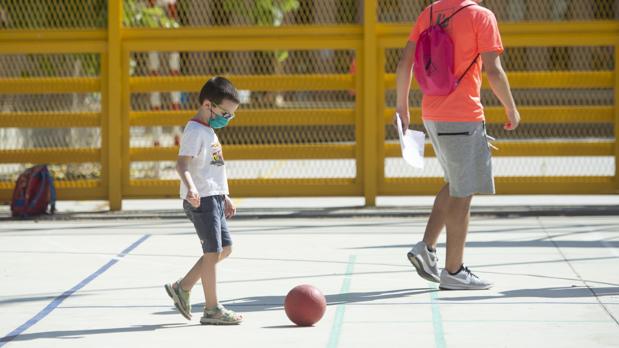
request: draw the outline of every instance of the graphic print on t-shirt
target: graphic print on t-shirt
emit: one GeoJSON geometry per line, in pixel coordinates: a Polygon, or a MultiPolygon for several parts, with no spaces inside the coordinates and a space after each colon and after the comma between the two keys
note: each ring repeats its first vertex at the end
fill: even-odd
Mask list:
{"type": "Polygon", "coordinates": [[[210,164],[213,165],[222,166],[225,164],[223,155],[222,150],[221,144],[219,142],[212,144],[211,145],[211,160],[210,164]]]}

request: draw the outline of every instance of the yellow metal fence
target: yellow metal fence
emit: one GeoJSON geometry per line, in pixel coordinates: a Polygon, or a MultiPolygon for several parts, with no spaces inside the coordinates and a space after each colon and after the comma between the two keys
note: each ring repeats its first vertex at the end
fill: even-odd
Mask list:
{"type": "MultiPolygon", "coordinates": [[[[355,13],[342,13],[341,6],[329,11],[334,2],[299,2],[298,14],[284,16],[283,26],[250,26],[237,17],[227,24],[187,15],[191,24],[176,28],[165,21],[157,27],[127,21],[127,13],[149,2],[109,0],[102,25],[99,15],[92,15],[81,25],[68,21],[51,28],[14,25],[0,31],[0,201],[9,201],[16,175],[27,165],[48,162],[57,178],[58,199],[109,199],[111,209],[121,209],[121,198],[176,197],[179,183],[173,169],[180,129],[196,109],[196,93],[208,78],[218,73],[228,76],[247,97],[231,126],[221,132],[233,196],[364,196],[370,206],[379,195],[435,194],[443,182],[430,145],[426,145],[428,168],[422,172],[408,168],[401,162],[397,140],[390,123],[394,110],[395,64],[408,33],[417,8],[410,8],[407,1],[369,0],[347,4],[355,13]],[[305,16],[314,16],[314,25],[306,24],[305,16]]],[[[619,146],[615,138],[619,131],[618,85],[619,22],[597,19],[593,13],[589,21],[557,21],[550,9],[547,15],[534,22],[503,21],[500,28],[507,48],[504,61],[523,119],[522,127],[513,134],[502,134],[503,111],[484,86],[488,130],[498,133],[500,151],[495,151],[497,192],[513,194],[564,193],[619,193],[617,162],[619,146]]],[[[419,93],[413,85],[411,101],[414,128],[420,128],[419,93]]],[[[95,12],[97,1],[89,1],[81,11],[95,12]]],[[[601,10],[613,12],[612,6],[598,0],[601,10]]],[[[204,6],[205,2],[186,1],[184,6],[204,6]]],[[[565,13],[583,14],[580,10],[567,8],[565,13]]],[[[495,11],[509,13],[514,11],[498,6],[495,11]]]]}

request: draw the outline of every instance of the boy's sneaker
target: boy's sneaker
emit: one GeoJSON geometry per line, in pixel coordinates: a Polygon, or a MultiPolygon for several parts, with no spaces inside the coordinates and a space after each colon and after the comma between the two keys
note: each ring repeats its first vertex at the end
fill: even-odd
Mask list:
{"type": "Polygon", "coordinates": [[[200,320],[200,323],[204,325],[236,325],[241,323],[243,319],[243,316],[233,311],[227,309],[220,304],[215,307],[210,309],[205,309],[203,316],[200,320]]]}
{"type": "Polygon", "coordinates": [[[466,267],[462,266],[460,270],[454,275],[450,274],[446,269],[442,269],[439,288],[443,290],[482,290],[489,289],[493,284],[480,278],[474,274],[466,267]]]}
{"type": "Polygon", "coordinates": [[[180,286],[181,280],[171,284],[167,284],[164,286],[167,293],[174,302],[175,306],[180,313],[184,317],[188,320],[192,320],[191,319],[190,291],[186,291],[182,289],[181,284],[180,286]]]}
{"type": "Polygon", "coordinates": [[[408,252],[407,256],[412,265],[416,268],[418,275],[429,281],[439,283],[440,281],[438,266],[438,258],[436,254],[436,250],[430,252],[425,242],[420,241],[408,252]]]}

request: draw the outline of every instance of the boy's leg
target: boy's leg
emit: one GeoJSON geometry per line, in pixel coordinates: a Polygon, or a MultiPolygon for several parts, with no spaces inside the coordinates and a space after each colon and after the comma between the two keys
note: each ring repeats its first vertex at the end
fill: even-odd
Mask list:
{"type": "Polygon", "coordinates": [[[201,199],[201,210],[199,215],[194,216],[200,238],[202,242],[203,252],[200,277],[202,282],[205,300],[205,309],[204,314],[200,321],[203,324],[215,324],[222,325],[239,324],[242,320],[242,316],[225,308],[218,302],[217,289],[217,263],[230,255],[232,242],[224,214],[225,208],[224,204],[225,198],[222,196],[211,196],[201,199]]]}
{"type": "Polygon", "coordinates": [[[484,122],[428,122],[424,121],[439,161],[445,173],[445,177],[449,184],[435,202],[435,208],[446,207],[442,215],[438,209],[427,229],[424,239],[428,244],[435,243],[443,221],[447,229],[446,257],[445,268],[440,275],[440,289],[487,289],[491,284],[475,275],[463,265],[463,255],[468,228],[472,196],[476,193],[485,194],[494,194],[491,156],[484,122]]]}
{"type": "Polygon", "coordinates": [[[441,272],[439,288],[443,290],[481,290],[490,288],[492,283],[480,278],[463,265],[463,255],[468,227],[470,212],[470,205],[472,196],[460,198],[458,197],[450,197],[449,202],[449,213],[446,220],[447,236],[447,256],[445,269],[441,272]]]}
{"type": "Polygon", "coordinates": [[[186,291],[190,291],[197,282],[202,276],[203,256],[201,256],[190,270],[185,276],[180,283],[182,289],[186,291]]]}
{"type": "Polygon", "coordinates": [[[466,238],[468,230],[470,211],[470,207],[472,196],[462,198],[458,197],[448,197],[448,213],[445,220],[447,232],[446,255],[446,260],[445,267],[449,272],[454,273],[459,270],[463,263],[463,255],[466,238]]]}
{"type": "Polygon", "coordinates": [[[436,253],[436,244],[442,230],[445,225],[446,216],[448,212],[449,184],[445,184],[436,196],[430,217],[422,241],[418,243],[407,253],[407,257],[420,276],[425,279],[432,282],[440,282],[440,278],[438,264],[438,257],[436,253]]]}
{"type": "Polygon", "coordinates": [[[203,284],[202,284],[204,292],[205,302],[205,308],[211,308],[217,306],[218,302],[217,294],[216,289],[216,266],[222,253],[212,252],[208,252],[203,255],[202,260],[202,272],[201,276],[203,284]]]}
{"type": "Polygon", "coordinates": [[[442,188],[436,196],[433,206],[425,231],[423,239],[426,245],[434,249],[436,246],[440,234],[445,226],[445,222],[448,211],[449,185],[447,182],[442,188]]]}
{"type": "Polygon", "coordinates": [[[230,255],[232,247],[228,246],[223,248],[222,252],[216,253],[205,253],[203,256],[202,278],[205,300],[205,307],[204,314],[200,321],[202,324],[231,325],[240,324],[244,318],[241,315],[225,308],[218,302],[216,284],[216,267],[218,262],[230,255]]]}
{"type": "MultiPolygon", "coordinates": [[[[432,282],[439,282],[438,258],[435,247],[439,236],[445,224],[445,217],[447,209],[447,198],[449,195],[449,184],[445,184],[441,189],[436,196],[430,216],[424,233],[423,240],[415,244],[407,254],[407,257],[420,276],[425,279],[432,282]]],[[[441,161],[441,154],[439,144],[435,138],[435,123],[423,121],[432,142],[437,158],[441,161]]]]}
{"type": "Polygon", "coordinates": [[[231,254],[231,246],[227,246],[219,253],[205,253],[201,258],[202,264],[199,268],[201,272],[200,276],[204,292],[206,308],[210,308],[215,307],[218,303],[216,288],[216,264],[226,258],[231,254]]]}
{"type": "MultiPolygon", "coordinates": [[[[186,319],[191,320],[190,291],[197,281],[201,273],[202,258],[201,256],[187,274],[181,280],[171,283],[165,284],[164,287],[167,293],[173,301],[175,306],[178,310],[186,319]]],[[[186,215],[196,228],[196,230],[199,234],[198,226],[195,219],[193,211],[195,210],[187,201],[183,200],[183,208],[186,215]]]]}

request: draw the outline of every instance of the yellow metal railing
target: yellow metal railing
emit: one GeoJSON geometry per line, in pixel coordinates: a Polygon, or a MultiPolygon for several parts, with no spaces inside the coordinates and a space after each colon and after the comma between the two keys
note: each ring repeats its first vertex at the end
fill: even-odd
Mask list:
{"type": "MultiPolygon", "coordinates": [[[[104,153],[107,153],[109,142],[102,137],[101,148],[59,148],[49,147],[43,148],[9,149],[0,150],[0,163],[71,163],[94,162],[102,163],[103,170],[99,179],[57,180],[56,185],[59,199],[81,200],[88,199],[110,199],[108,183],[110,176],[104,153]]],[[[96,53],[105,61],[108,44],[105,39],[105,31],[95,30],[83,33],[67,30],[59,30],[52,32],[25,32],[0,30],[0,54],[81,53],[96,53]]],[[[0,78],[0,93],[15,94],[34,94],[100,92],[103,100],[107,100],[107,93],[104,89],[108,77],[104,69],[99,77],[76,77],[0,78]]],[[[0,112],[0,128],[63,128],[86,127],[100,128],[103,136],[108,131],[105,122],[108,118],[106,111],[101,112],[0,112]]],[[[14,182],[3,180],[0,184],[0,201],[8,202],[11,198],[14,182]]]]}
{"type": "MultiPolygon", "coordinates": [[[[179,40],[164,30],[127,29],[127,37],[132,37],[123,46],[123,66],[127,68],[130,53],[153,51],[190,51],[206,45],[222,51],[315,49],[347,49],[359,51],[359,40],[349,36],[350,30],[334,28],[330,35],[339,39],[307,35],[308,31],[292,28],[279,35],[265,35],[259,38],[247,40],[247,29],[229,29],[224,36],[204,38],[189,32],[200,32],[206,29],[184,29],[188,35],[179,40]],[[156,32],[163,34],[159,39],[153,41],[156,32]]],[[[130,126],[183,126],[195,111],[130,111],[127,102],[134,92],[198,91],[210,76],[189,76],[153,76],[125,77],[127,85],[123,92],[123,117],[130,126]]],[[[236,196],[295,196],[318,195],[363,195],[361,182],[358,178],[319,178],[287,179],[260,178],[254,179],[230,179],[231,193],[236,196]]],[[[304,159],[354,159],[361,164],[362,155],[359,149],[360,137],[356,136],[357,144],[288,144],[266,145],[225,145],[226,160],[281,160],[304,159]]],[[[240,109],[231,127],[263,126],[359,125],[360,107],[349,109],[240,109]]],[[[328,74],[276,75],[228,75],[238,89],[266,91],[313,91],[356,90],[359,84],[351,74],[328,74]]],[[[147,161],[175,161],[178,151],[178,147],[159,147],[137,148],[129,146],[129,128],[125,126],[123,160],[123,197],[174,197],[178,195],[178,180],[154,179],[131,179],[129,169],[132,162],[147,161]]],[[[357,173],[362,172],[357,164],[357,173]]]]}
{"type": "MultiPolygon", "coordinates": [[[[107,29],[69,30],[0,30],[0,54],[97,53],[101,58],[101,71],[98,77],[52,77],[0,78],[0,94],[101,93],[101,112],[16,111],[0,113],[0,128],[65,128],[84,127],[99,128],[101,132],[101,148],[66,148],[56,147],[0,150],[0,163],[69,163],[96,162],[101,164],[101,178],[58,181],[58,199],[104,199],[109,201],[111,210],[121,209],[121,198],[172,197],[177,195],[179,180],[149,179],[132,179],[130,173],[132,162],[175,161],[178,147],[132,147],[130,143],[130,127],[182,126],[194,112],[190,110],[131,110],[132,94],[174,91],[197,92],[209,76],[131,76],[130,71],[130,54],[151,51],[164,52],[276,50],[352,50],[356,59],[356,74],[300,74],[228,75],[239,89],[266,91],[354,91],[356,98],[351,108],[241,108],[231,127],[304,126],[354,126],[354,141],[333,143],[236,145],[224,145],[227,160],[260,160],[339,159],[354,160],[356,170],[353,178],[274,178],[234,179],[229,182],[234,196],[314,196],[341,195],[364,196],[368,205],[374,205],[377,195],[434,194],[443,181],[438,177],[385,177],[385,159],[400,157],[398,144],[385,141],[385,127],[390,124],[394,109],[386,105],[385,93],[395,88],[395,74],[385,72],[386,50],[404,46],[411,25],[377,23],[376,0],[364,0],[363,24],[313,26],[205,28],[155,29],[122,27],[122,0],[109,0],[108,5],[107,29]]],[[[614,46],[614,71],[542,71],[508,72],[511,85],[516,89],[614,89],[615,105],[525,106],[520,108],[523,124],[614,124],[614,135],[619,134],[619,61],[619,23],[602,21],[573,23],[511,23],[500,26],[506,47],[583,46],[614,46]]],[[[619,193],[619,142],[610,140],[585,141],[510,140],[501,142],[497,157],[609,156],[615,159],[615,176],[520,176],[498,177],[496,181],[498,193],[523,194],[550,193],[619,193]]],[[[486,116],[488,124],[503,123],[503,110],[498,107],[487,107],[486,116]]],[[[0,182],[0,201],[9,201],[13,182],[0,182]]],[[[413,106],[411,114],[414,123],[420,124],[420,109],[413,106]]],[[[434,156],[431,146],[426,145],[426,156],[434,156]]]]}

